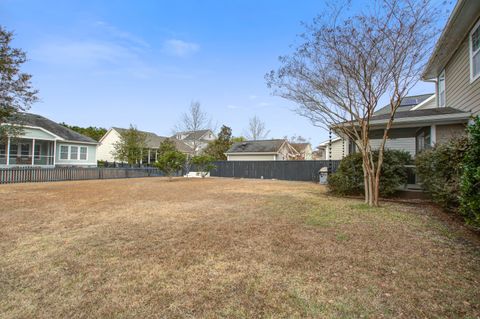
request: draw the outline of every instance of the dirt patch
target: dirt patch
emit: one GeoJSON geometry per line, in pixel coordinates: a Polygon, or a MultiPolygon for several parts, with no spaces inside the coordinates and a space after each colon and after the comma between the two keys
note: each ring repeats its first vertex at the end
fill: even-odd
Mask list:
{"type": "Polygon", "coordinates": [[[480,246],[476,235],[454,223],[448,223],[429,207],[386,203],[379,209],[366,208],[359,200],[337,198],[326,195],[322,186],[308,183],[255,180],[209,179],[180,179],[170,182],[162,178],[147,178],[0,186],[0,312],[3,317],[82,317],[239,317],[406,317],[480,317],[480,246]]]}

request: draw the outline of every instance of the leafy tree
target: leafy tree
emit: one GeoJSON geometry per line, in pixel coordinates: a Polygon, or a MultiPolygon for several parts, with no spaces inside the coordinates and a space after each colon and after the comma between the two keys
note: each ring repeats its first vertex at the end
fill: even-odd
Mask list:
{"type": "Polygon", "coordinates": [[[214,158],[208,155],[197,155],[199,156],[194,156],[191,160],[192,164],[195,165],[196,170],[200,172],[202,178],[206,178],[205,177],[211,170],[215,168],[215,166],[213,163],[214,158]]]}
{"type": "Polygon", "coordinates": [[[460,210],[468,224],[480,227],[480,117],[476,116],[473,124],[468,127],[469,139],[470,146],[467,150],[463,162],[463,173],[461,181],[460,206],[460,210]]]}
{"type": "Polygon", "coordinates": [[[233,142],[231,143],[243,142],[247,140],[246,138],[242,136],[237,136],[239,137],[232,137],[231,141],[233,142]]]}
{"type": "MultiPolygon", "coordinates": [[[[175,129],[177,132],[195,132],[206,129],[211,127],[211,122],[208,118],[208,114],[202,110],[201,105],[199,101],[192,101],[189,108],[187,112],[183,113],[181,119],[180,123],[176,125],[175,129]]],[[[191,140],[194,154],[198,154],[201,150],[201,143],[200,137],[193,133],[191,140]]]]}
{"type": "MultiPolygon", "coordinates": [[[[33,103],[38,99],[37,95],[38,91],[33,88],[31,82],[31,75],[26,73],[21,72],[20,68],[27,60],[25,52],[20,49],[13,48],[9,45],[13,38],[13,33],[7,31],[0,25],[0,124],[4,123],[8,120],[14,118],[17,112],[28,110],[33,103]]],[[[9,135],[18,135],[22,130],[15,126],[5,125],[0,125],[0,138],[4,139],[9,135]]]]}
{"type": "Polygon", "coordinates": [[[166,138],[160,145],[158,151],[158,156],[160,156],[167,152],[172,151],[177,151],[177,149],[175,143],[172,139],[166,138]]]}
{"type": "Polygon", "coordinates": [[[62,121],[61,125],[70,129],[76,132],[89,137],[95,140],[95,141],[99,141],[105,134],[107,131],[107,129],[101,127],[97,127],[91,126],[84,128],[85,127],[73,126],[69,125],[63,122],[62,121]]]}
{"type": "Polygon", "coordinates": [[[183,169],[187,159],[186,155],[176,150],[167,150],[159,155],[155,164],[156,168],[157,167],[168,176],[171,182],[173,174],[183,169]]]}
{"type": "Polygon", "coordinates": [[[134,125],[130,125],[129,129],[120,132],[120,141],[114,144],[114,149],[113,154],[116,160],[130,164],[138,164],[142,162],[143,152],[146,147],[146,135],[142,132],[138,130],[134,125]]]}
{"type": "Polygon", "coordinates": [[[362,156],[364,178],[365,202],[371,206],[379,206],[380,184],[385,145],[397,111],[402,101],[419,79],[435,39],[437,10],[429,0],[381,0],[369,2],[369,7],[353,15],[349,15],[347,6],[336,7],[334,2],[332,10],[316,18],[301,35],[303,41],[292,54],[280,58],[281,66],[277,71],[273,71],[266,75],[268,86],[272,88],[275,94],[296,103],[298,114],[307,118],[315,125],[328,129],[333,128],[339,136],[353,140],[362,156]],[[379,145],[378,160],[374,162],[370,138],[371,120],[380,105],[382,98],[389,100],[389,111],[384,128],[384,133],[379,145]]]}
{"type": "Polygon", "coordinates": [[[225,152],[230,148],[233,143],[232,140],[232,131],[230,127],[223,125],[218,135],[217,139],[209,143],[204,152],[204,154],[211,156],[215,160],[226,160],[225,152]]]}

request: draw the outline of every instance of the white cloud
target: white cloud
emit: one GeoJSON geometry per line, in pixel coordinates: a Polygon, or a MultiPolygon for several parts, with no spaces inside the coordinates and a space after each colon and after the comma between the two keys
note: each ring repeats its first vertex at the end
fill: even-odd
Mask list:
{"type": "Polygon", "coordinates": [[[163,47],[165,52],[169,54],[174,56],[183,57],[191,55],[197,52],[200,48],[201,47],[197,44],[192,42],[187,42],[182,40],[176,39],[170,39],[165,41],[163,47]]]}
{"type": "Polygon", "coordinates": [[[257,96],[252,94],[251,96],[250,94],[248,98],[251,100],[255,100],[257,97],[257,96]]]}
{"type": "Polygon", "coordinates": [[[238,106],[234,105],[227,105],[226,107],[229,109],[238,109],[238,106]]]}

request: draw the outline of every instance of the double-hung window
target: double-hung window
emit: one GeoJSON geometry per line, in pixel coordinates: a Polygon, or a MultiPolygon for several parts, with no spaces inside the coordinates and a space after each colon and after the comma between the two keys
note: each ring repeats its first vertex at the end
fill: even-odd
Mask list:
{"type": "Polygon", "coordinates": [[[478,21],[472,30],[469,37],[470,57],[470,77],[471,83],[480,77],[480,21],[478,21]]]}
{"type": "Polygon", "coordinates": [[[77,160],[78,158],[78,147],[76,146],[70,146],[70,159],[73,160],[77,160]]]}
{"type": "Polygon", "coordinates": [[[64,160],[68,160],[68,155],[69,147],[64,145],[60,146],[60,159],[64,160]]]}
{"type": "Polygon", "coordinates": [[[80,160],[87,160],[87,147],[80,147],[80,160]]]}
{"type": "Polygon", "coordinates": [[[438,78],[437,84],[438,98],[438,106],[440,107],[444,107],[445,105],[445,71],[442,71],[442,72],[438,78]]]}

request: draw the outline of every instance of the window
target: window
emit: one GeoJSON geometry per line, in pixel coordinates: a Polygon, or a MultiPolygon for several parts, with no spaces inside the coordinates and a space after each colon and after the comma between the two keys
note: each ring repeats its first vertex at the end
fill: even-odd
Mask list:
{"type": "Polygon", "coordinates": [[[70,146],[70,159],[73,160],[77,160],[78,158],[78,147],[76,146],[70,146]]]}
{"type": "Polygon", "coordinates": [[[438,86],[438,106],[440,107],[444,107],[445,105],[445,71],[442,71],[442,72],[438,78],[437,84],[438,86]]]}
{"type": "Polygon", "coordinates": [[[16,144],[11,144],[10,147],[10,157],[17,157],[18,153],[18,145],[16,144]]]}
{"type": "Polygon", "coordinates": [[[87,160],[87,147],[80,147],[80,160],[87,160]]]}
{"type": "Polygon", "coordinates": [[[60,159],[67,160],[68,158],[68,148],[69,150],[68,146],[62,146],[64,145],[60,146],[60,159]]]}
{"type": "Polygon", "coordinates": [[[29,157],[30,153],[30,146],[31,145],[22,143],[21,146],[21,157],[29,157]]]}
{"type": "Polygon", "coordinates": [[[0,144],[0,159],[5,158],[6,158],[6,145],[4,144],[0,144]]]}
{"type": "Polygon", "coordinates": [[[472,30],[470,34],[470,76],[471,82],[475,81],[476,79],[480,77],[480,20],[472,30]]]}

